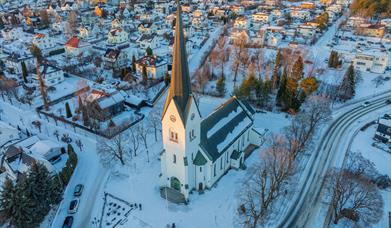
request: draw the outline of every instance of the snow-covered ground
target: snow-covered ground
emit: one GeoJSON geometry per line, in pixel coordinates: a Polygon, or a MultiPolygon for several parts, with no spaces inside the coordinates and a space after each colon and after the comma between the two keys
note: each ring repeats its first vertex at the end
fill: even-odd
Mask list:
{"type": "MultiPolygon", "coordinates": [[[[359,131],[352,143],[351,151],[360,153],[366,158],[374,163],[376,168],[381,175],[387,175],[391,178],[391,154],[373,146],[372,145],[374,135],[376,131],[377,125],[372,125],[364,131],[359,131]]],[[[383,197],[384,205],[384,211],[383,216],[380,222],[374,226],[379,227],[387,227],[389,223],[389,218],[388,213],[391,212],[391,188],[384,190],[380,190],[383,197]]]]}

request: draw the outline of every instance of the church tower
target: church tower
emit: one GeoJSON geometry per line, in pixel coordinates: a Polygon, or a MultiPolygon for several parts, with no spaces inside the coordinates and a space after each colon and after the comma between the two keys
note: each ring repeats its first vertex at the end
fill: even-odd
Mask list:
{"type": "Polygon", "coordinates": [[[201,117],[195,100],[192,94],[191,87],[184,34],[181,13],[181,7],[178,2],[176,15],[175,36],[173,51],[173,57],[171,83],[162,115],[162,129],[163,145],[164,149],[161,156],[161,186],[169,188],[175,192],[180,192],[187,200],[189,192],[196,186],[194,175],[195,169],[192,161],[198,151],[200,140],[200,129],[201,117]]]}

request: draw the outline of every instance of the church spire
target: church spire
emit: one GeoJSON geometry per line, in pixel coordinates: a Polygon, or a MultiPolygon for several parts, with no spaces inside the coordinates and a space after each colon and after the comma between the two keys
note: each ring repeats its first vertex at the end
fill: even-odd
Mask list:
{"type": "Polygon", "coordinates": [[[173,55],[172,72],[170,88],[168,94],[163,112],[163,116],[164,115],[169,104],[173,99],[178,107],[180,113],[182,117],[186,118],[185,110],[191,94],[191,85],[190,81],[188,63],[187,59],[186,46],[183,29],[182,19],[181,14],[181,7],[179,1],[177,1],[176,23],[175,26],[175,36],[173,50],[173,55]]]}

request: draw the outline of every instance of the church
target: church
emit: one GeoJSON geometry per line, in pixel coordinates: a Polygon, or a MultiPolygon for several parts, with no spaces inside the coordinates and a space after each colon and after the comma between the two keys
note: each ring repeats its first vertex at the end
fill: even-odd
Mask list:
{"type": "Polygon", "coordinates": [[[254,150],[258,148],[261,136],[253,127],[253,116],[256,112],[247,102],[241,101],[233,96],[207,116],[202,117],[197,103],[192,93],[182,21],[181,14],[181,7],[179,6],[176,15],[176,20],[171,83],[162,114],[162,124],[163,150],[161,154],[161,169],[160,180],[162,197],[178,203],[183,202],[188,202],[189,194],[197,191],[201,192],[210,188],[231,169],[244,168],[244,159],[254,150]],[[167,197],[167,193],[180,196],[175,199],[167,197]]]}

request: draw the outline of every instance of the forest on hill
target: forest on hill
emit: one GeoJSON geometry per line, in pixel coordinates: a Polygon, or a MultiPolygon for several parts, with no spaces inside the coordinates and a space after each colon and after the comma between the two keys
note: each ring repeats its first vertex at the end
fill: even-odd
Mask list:
{"type": "Polygon", "coordinates": [[[391,0],[354,0],[350,7],[353,14],[353,15],[360,16],[375,18],[384,18],[391,17],[391,0]]]}

